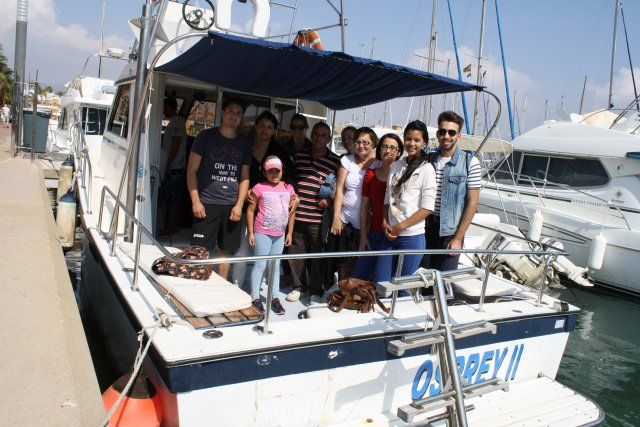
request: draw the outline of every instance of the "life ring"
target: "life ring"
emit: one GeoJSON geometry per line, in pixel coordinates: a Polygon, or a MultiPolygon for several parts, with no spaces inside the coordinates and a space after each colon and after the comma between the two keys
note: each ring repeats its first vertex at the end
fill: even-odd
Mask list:
{"type": "Polygon", "coordinates": [[[318,50],[323,50],[323,46],[319,35],[316,31],[309,29],[304,29],[298,31],[296,38],[294,40],[293,44],[299,46],[309,47],[318,50]]]}

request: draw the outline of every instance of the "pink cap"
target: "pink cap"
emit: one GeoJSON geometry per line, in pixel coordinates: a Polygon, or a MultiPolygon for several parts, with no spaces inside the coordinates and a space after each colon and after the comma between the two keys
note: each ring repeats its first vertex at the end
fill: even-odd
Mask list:
{"type": "Polygon", "coordinates": [[[266,172],[266,170],[275,169],[282,171],[283,167],[282,161],[277,157],[275,156],[270,156],[264,161],[263,166],[263,168],[266,172]]]}

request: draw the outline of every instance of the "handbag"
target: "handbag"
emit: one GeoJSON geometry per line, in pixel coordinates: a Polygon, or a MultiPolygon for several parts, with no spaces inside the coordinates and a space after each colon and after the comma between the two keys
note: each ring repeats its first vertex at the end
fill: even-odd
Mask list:
{"type": "MultiPolygon", "coordinates": [[[[198,280],[207,280],[211,276],[212,270],[212,265],[196,264],[185,264],[174,262],[165,256],[153,261],[152,270],[155,274],[164,275],[168,275],[182,278],[198,280]]],[[[173,255],[175,257],[187,260],[208,259],[210,255],[206,248],[198,246],[190,246],[173,255]]]]}
{"type": "Polygon", "coordinates": [[[339,312],[344,308],[361,312],[368,312],[373,310],[375,304],[377,303],[384,312],[388,313],[389,309],[382,303],[380,299],[373,283],[371,282],[355,278],[343,279],[338,283],[339,289],[331,294],[327,300],[328,308],[335,312],[339,312]]]}

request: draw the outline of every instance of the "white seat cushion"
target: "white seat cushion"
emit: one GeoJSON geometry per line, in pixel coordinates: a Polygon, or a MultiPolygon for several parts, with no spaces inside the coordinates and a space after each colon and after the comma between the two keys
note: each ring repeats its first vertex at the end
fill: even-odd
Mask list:
{"type": "MultiPolygon", "coordinates": [[[[496,277],[491,276],[487,282],[486,297],[490,297],[509,296],[514,294],[518,289],[514,284],[496,277]]],[[[456,292],[470,298],[479,298],[481,293],[482,285],[482,280],[477,278],[470,278],[472,279],[461,280],[452,282],[452,286],[456,292]]]]}
{"type": "MultiPolygon", "coordinates": [[[[153,278],[192,313],[198,317],[202,317],[249,308],[252,302],[250,296],[235,285],[224,279],[213,271],[208,280],[196,280],[156,274],[152,271],[153,262],[164,255],[155,246],[142,244],[140,248],[139,266],[153,278]]],[[[135,246],[131,243],[119,243],[118,246],[126,256],[133,260],[135,259],[135,246]]],[[[172,253],[180,252],[178,248],[167,247],[168,251],[172,253]]]]}

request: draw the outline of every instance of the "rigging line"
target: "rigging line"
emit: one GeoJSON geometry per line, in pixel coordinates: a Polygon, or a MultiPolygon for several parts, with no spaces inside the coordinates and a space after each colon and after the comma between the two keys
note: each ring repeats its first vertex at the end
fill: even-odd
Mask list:
{"type": "Polygon", "coordinates": [[[416,11],[414,14],[405,42],[404,46],[399,59],[399,64],[403,64],[407,60],[408,54],[410,47],[409,48],[410,41],[415,37],[413,37],[417,23],[418,19],[421,14],[422,3],[420,0],[417,4],[416,11]]]}
{"type": "MultiPolygon", "coordinates": [[[[620,1],[620,9],[621,15],[624,31],[627,51],[629,62],[632,81],[634,91],[635,99],[638,99],[638,95],[636,83],[634,74],[634,70],[632,62],[630,47],[625,18],[621,0],[620,1]]],[[[636,108],[640,113],[640,103],[636,102],[636,108]]]]}

